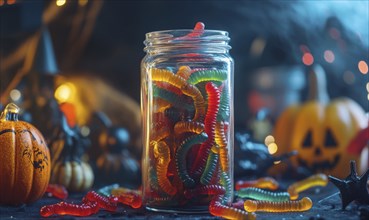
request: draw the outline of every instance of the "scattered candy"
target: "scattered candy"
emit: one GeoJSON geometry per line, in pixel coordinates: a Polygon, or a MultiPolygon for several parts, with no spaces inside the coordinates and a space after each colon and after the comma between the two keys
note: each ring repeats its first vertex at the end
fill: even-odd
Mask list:
{"type": "Polygon", "coordinates": [[[117,207],[117,204],[110,201],[109,198],[104,196],[100,195],[94,191],[90,191],[86,194],[85,199],[92,202],[96,202],[99,207],[111,212],[112,212],[116,211],[117,207]]]}
{"type": "Polygon", "coordinates": [[[328,182],[328,179],[326,175],[324,174],[315,174],[303,180],[297,182],[289,186],[287,190],[290,195],[290,199],[292,200],[296,200],[298,198],[298,194],[301,192],[313,187],[318,186],[326,186],[328,182]]]}
{"type": "Polygon", "coordinates": [[[241,188],[253,187],[265,189],[275,190],[278,189],[279,185],[277,181],[274,178],[270,177],[265,177],[255,180],[251,180],[247,181],[241,180],[237,181],[235,185],[235,189],[238,190],[243,189],[241,188]]]}
{"type": "Polygon", "coordinates": [[[245,220],[252,220],[256,219],[256,217],[254,213],[248,213],[242,210],[227,206],[222,204],[223,199],[222,196],[215,196],[211,201],[211,202],[209,206],[209,210],[212,215],[228,219],[245,220]]]}
{"type": "Polygon", "coordinates": [[[258,211],[269,212],[293,212],[306,211],[312,208],[312,202],[310,198],[306,197],[305,197],[298,201],[292,201],[276,202],[266,201],[246,200],[244,204],[244,209],[248,212],[254,212],[258,211]]]}
{"type": "Polygon", "coordinates": [[[63,202],[61,202],[56,204],[43,206],[40,210],[40,215],[43,217],[48,217],[55,214],[56,215],[62,215],[83,216],[89,216],[98,212],[99,211],[99,207],[97,203],[98,202],[91,202],[80,204],[81,205],[63,202]]]}
{"type": "Polygon", "coordinates": [[[56,184],[49,184],[46,190],[46,192],[57,198],[65,200],[68,196],[68,192],[66,188],[62,185],[56,184]]]}
{"type": "Polygon", "coordinates": [[[276,202],[289,201],[290,197],[289,193],[285,192],[271,192],[267,191],[257,188],[251,187],[247,187],[249,188],[244,188],[237,191],[236,194],[239,197],[244,198],[248,198],[257,200],[270,201],[276,202]]]}
{"type": "Polygon", "coordinates": [[[133,192],[129,192],[125,193],[122,193],[116,196],[113,196],[109,198],[110,202],[115,203],[117,202],[122,203],[122,204],[131,206],[131,207],[136,209],[141,207],[142,205],[142,199],[140,195],[133,192]]]}

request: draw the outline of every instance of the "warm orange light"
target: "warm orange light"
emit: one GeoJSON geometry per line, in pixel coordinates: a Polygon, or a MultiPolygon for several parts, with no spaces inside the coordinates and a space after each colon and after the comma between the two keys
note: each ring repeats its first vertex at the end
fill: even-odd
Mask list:
{"type": "Polygon", "coordinates": [[[272,135],[268,135],[265,139],[264,142],[266,146],[270,146],[268,145],[275,142],[275,141],[274,137],[272,135]]]}
{"type": "Polygon", "coordinates": [[[272,143],[268,145],[268,150],[271,155],[275,154],[278,150],[278,147],[276,143],[272,143]]]}
{"type": "Polygon", "coordinates": [[[0,0],[0,6],[4,5],[5,4],[5,0],[0,0]]]}
{"type": "Polygon", "coordinates": [[[16,0],[7,0],[7,4],[11,5],[16,3],[16,0]]]}
{"type": "Polygon", "coordinates": [[[67,0],[56,0],[56,5],[60,7],[61,6],[65,5],[66,1],[67,0]]]}
{"type": "Polygon", "coordinates": [[[78,0],[78,4],[81,6],[85,6],[88,2],[88,0],[78,0]]]}
{"type": "Polygon", "coordinates": [[[330,50],[326,50],[325,52],[324,50],[324,60],[325,58],[326,62],[331,63],[333,63],[335,59],[335,57],[334,53],[330,50]]]}
{"type": "Polygon", "coordinates": [[[366,62],[362,60],[358,63],[358,68],[361,73],[363,74],[367,74],[368,72],[368,66],[366,62]]]}
{"type": "Polygon", "coordinates": [[[302,56],[302,61],[305,65],[309,66],[313,64],[314,62],[314,58],[312,54],[310,53],[304,53],[303,58],[302,56]]]}

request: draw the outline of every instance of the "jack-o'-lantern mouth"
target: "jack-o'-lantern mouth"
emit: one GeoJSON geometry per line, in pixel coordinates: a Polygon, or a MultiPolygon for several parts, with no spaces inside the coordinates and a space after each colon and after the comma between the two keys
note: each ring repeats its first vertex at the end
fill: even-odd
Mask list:
{"type": "Polygon", "coordinates": [[[341,158],[342,157],[338,154],[336,154],[336,155],[333,160],[334,161],[326,160],[313,163],[310,166],[308,162],[300,157],[297,157],[297,159],[299,166],[305,167],[314,172],[334,169],[337,165],[341,158]]]}

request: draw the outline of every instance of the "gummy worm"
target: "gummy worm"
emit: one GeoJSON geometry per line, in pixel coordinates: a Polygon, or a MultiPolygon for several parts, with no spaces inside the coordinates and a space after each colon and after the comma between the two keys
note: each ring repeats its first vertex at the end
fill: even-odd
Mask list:
{"type": "Polygon", "coordinates": [[[231,181],[227,173],[223,171],[221,173],[220,181],[221,185],[225,187],[226,191],[226,192],[223,198],[223,202],[226,203],[230,203],[231,201],[233,189],[233,186],[231,181]]]}
{"type": "Polygon", "coordinates": [[[191,68],[188,66],[180,66],[176,74],[177,75],[181,77],[186,80],[188,79],[191,74],[191,68]]]}
{"type": "Polygon", "coordinates": [[[164,141],[160,141],[154,145],[154,155],[157,160],[156,169],[157,176],[159,185],[164,192],[170,195],[172,195],[176,194],[177,190],[176,188],[172,186],[168,178],[167,177],[167,173],[168,167],[170,160],[170,150],[168,146],[164,141]]]}
{"type": "Polygon", "coordinates": [[[306,211],[312,208],[312,202],[310,198],[306,197],[305,197],[298,201],[290,201],[278,202],[264,201],[246,200],[244,204],[244,209],[249,212],[261,211],[270,212],[287,212],[306,211]]]}
{"type": "Polygon", "coordinates": [[[200,91],[194,86],[187,83],[182,77],[175,75],[171,72],[167,70],[163,69],[160,69],[155,68],[151,69],[151,76],[153,81],[167,82],[168,83],[180,89],[183,93],[184,94],[189,96],[193,99],[195,108],[195,115],[193,119],[193,121],[198,121],[205,113],[205,103],[202,95],[200,91]]]}
{"type": "Polygon", "coordinates": [[[99,211],[99,207],[97,203],[98,202],[89,202],[85,204],[80,204],[82,205],[68,203],[64,202],[61,202],[56,204],[43,206],[40,210],[40,214],[42,217],[46,217],[50,216],[54,214],[58,215],[62,215],[83,216],[88,216],[96,213],[99,211]]]}
{"type": "Polygon", "coordinates": [[[68,192],[64,186],[63,185],[53,184],[48,184],[46,191],[46,192],[52,194],[54,197],[65,200],[68,196],[68,192]]]}
{"type": "Polygon", "coordinates": [[[127,205],[131,206],[131,207],[136,209],[141,207],[142,205],[142,199],[140,195],[132,192],[128,192],[126,193],[122,193],[117,196],[113,196],[109,198],[111,202],[118,202],[127,205]]]}
{"type": "Polygon", "coordinates": [[[188,78],[187,82],[193,85],[195,85],[201,82],[208,81],[216,81],[221,82],[227,79],[227,71],[219,70],[201,70],[203,71],[198,71],[191,74],[192,75],[188,78]]]}
{"type": "Polygon", "coordinates": [[[224,87],[221,94],[220,99],[219,113],[218,113],[217,117],[217,121],[229,121],[230,111],[230,106],[229,108],[230,102],[230,100],[228,91],[227,87],[224,87]]]}
{"type": "Polygon", "coordinates": [[[327,175],[319,173],[321,174],[316,174],[309,177],[303,180],[297,182],[289,186],[287,190],[290,195],[290,199],[293,200],[297,199],[298,198],[298,194],[303,191],[316,186],[326,186],[328,182],[328,180],[327,175]]]}
{"type": "Polygon", "coordinates": [[[190,132],[198,134],[202,133],[204,130],[204,124],[199,122],[185,121],[180,121],[175,124],[174,129],[175,134],[179,134],[187,132],[190,132]]]}
{"type": "Polygon", "coordinates": [[[215,128],[215,142],[218,146],[223,147],[227,146],[228,143],[227,138],[225,134],[224,127],[224,122],[222,121],[218,122],[217,121],[215,128]]]}
{"type": "Polygon", "coordinates": [[[198,135],[194,135],[184,140],[180,145],[177,150],[175,157],[176,166],[178,175],[179,177],[186,187],[190,187],[194,186],[195,182],[189,175],[187,172],[186,162],[186,158],[188,150],[193,146],[197,144],[203,143],[206,139],[207,140],[208,136],[206,133],[202,133],[198,135]]]}
{"type": "Polygon", "coordinates": [[[200,186],[193,189],[188,189],[184,191],[184,196],[188,199],[200,195],[223,195],[226,191],[224,187],[219,185],[218,185],[213,184],[211,185],[200,186]]]}
{"type": "Polygon", "coordinates": [[[216,169],[218,162],[218,160],[219,148],[215,145],[211,148],[204,171],[201,176],[200,180],[201,184],[206,185],[207,185],[211,182],[212,178],[213,175],[216,169]]]}
{"type": "Polygon", "coordinates": [[[201,145],[199,152],[196,157],[196,159],[192,167],[192,173],[196,174],[197,175],[202,174],[204,168],[206,164],[210,149],[213,145],[214,142],[215,132],[216,117],[218,112],[220,95],[219,90],[213,83],[210,82],[206,84],[206,89],[208,96],[208,107],[204,123],[205,127],[205,131],[209,137],[207,141],[201,145]]]}
{"type": "Polygon", "coordinates": [[[194,107],[186,102],[185,98],[184,98],[164,89],[162,89],[154,85],[153,86],[153,95],[154,97],[158,97],[169,102],[170,103],[175,107],[178,108],[183,108],[189,111],[193,111],[194,107]]]}
{"type": "Polygon", "coordinates": [[[256,180],[245,181],[241,180],[237,181],[235,185],[235,189],[238,190],[243,189],[241,188],[253,187],[267,189],[274,190],[278,189],[279,185],[277,181],[273,178],[271,177],[264,177],[256,180]]]}
{"type": "Polygon", "coordinates": [[[156,191],[159,191],[160,189],[160,185],[159,187],[157,175],[155,169],[152,167],[150,167],[149,170],[149,178],[150,188],[156,191]]]}
{"type": "Polygon", "coordinates": [[[219,156],[221,167],[223,171],[228,171],[229,168],[228,151],[227,147],[228,143],[227,138],[225,134],[224,127],[224,123],[222,120],[221,122],[217,122],[215,128],[215,142],[218,146],[219,144],[219,156]]]}
{"type": "Polygon", "coordinates": [[[108,197],[107,197],[100,195],[94,191],[90,191],[86,194],[85,199],[89,200],[87,201],[96,202],[99,207],[112,212],[116,211],[117,207],[117,204],[115,203],[110,202],[108,197]]]}
{"type": "Polygon", "coordinates": [[[248,213],[242,210],[231,207],[224,205],[223,205],[221,201],[225,199],[221,198],[223,197],[218,195],[213,198],[210,203],[209,207],[209,211],[212,215],[225,218],[227,219],[244,220],[255,220],[257,216],[253,213],[248,213]]]}
{"type": "Polygon", "coordinates": [[[244,188],[237,191],[236,194],[239,197],[244,198],[248,198],[258,200],[271,201],[276,202],[289,201],[289,193],[285,192],[271,192],[267,191],[257,188],[251,187],[247,187],[249,188],[244,188]]]}

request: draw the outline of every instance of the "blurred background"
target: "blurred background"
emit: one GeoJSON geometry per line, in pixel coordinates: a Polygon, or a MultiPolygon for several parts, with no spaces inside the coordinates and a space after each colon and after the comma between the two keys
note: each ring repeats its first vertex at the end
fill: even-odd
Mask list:
{"type": "MultiPolygon", "coordinates": [[[[301,1],[186,1],[72,0],[0,0],[0,101],[3,106],[10,101],[15,102],[25,109],[23,116],[28,121],[59,120],[53,111],[47,112],[55,103],[70,102],[74,104],[77,117],[76,122],[81,128],[81,133],[87,135],[97,132],[99,123],[114,132],[113,136],[126,144],[128,154],[139,161],[141,148],[140,141],[140,115],[139,111],[140,83],[140,61],[145,56],[143,43],[146,33],[157,30],[180,29],[192,29],[197,21],[205,22],[206,29],[226,30],[230,35],[232,48],[230,52],[235,62],[235,85],[234,90],[235,124],[238,129],[257,133],[257,127],[262,123],[262,137],[269,133],[273,123],[286,106],[305,101],[307,94],[307,70],[315,65],[320,65],[326,73],[328,80],[328,92],[331,98],[344,96],[352,98],[368,113],[369,86],[368,73],[369,5],[368,1],[343,0],[301,1]],[[56,99],[54,104],[49,99],[56,99]]],[[[89,155],[98,161],[98,155],[89,155]]],[[[92,145],[100,140],[93,140],[92,145]]],[[[129,166],[136,166],[133,161],[129,166]]],[[[44,128],[45,133],[51,130],[44,128]]],[[[41,127],[47,123],[39,123],[41,127]]]]}

